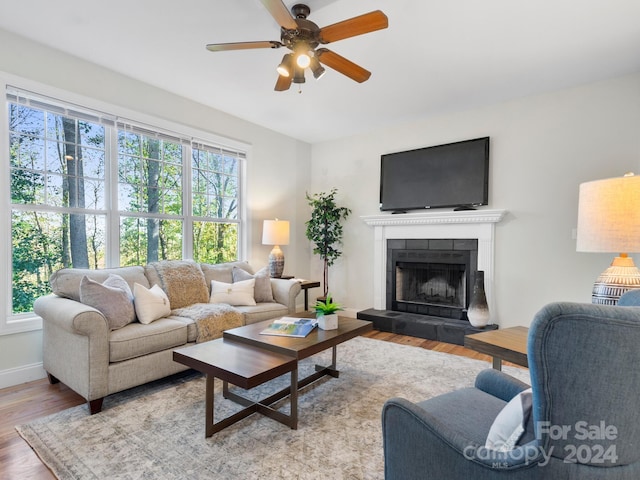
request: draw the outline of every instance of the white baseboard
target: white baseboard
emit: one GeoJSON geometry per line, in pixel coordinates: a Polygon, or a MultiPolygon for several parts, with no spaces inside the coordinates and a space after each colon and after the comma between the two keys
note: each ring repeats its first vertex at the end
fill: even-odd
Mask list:
{"type": "Polygon", "coordinates": [[[27,365],[5,370],[0,371],[0,389],[44,378],[46,377],[46,373],[41,362],[35,364],[27,365]]]}

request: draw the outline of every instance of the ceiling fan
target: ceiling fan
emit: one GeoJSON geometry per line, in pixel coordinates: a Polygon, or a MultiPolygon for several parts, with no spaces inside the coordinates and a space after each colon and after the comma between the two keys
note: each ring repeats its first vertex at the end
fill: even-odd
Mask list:
{"type": "Polygon", "coordinates": [[[212,52],[247,49],[287,47],[292,52],[285,54],[277,69],[279,75],[275,87],[276,92],[289,89],[292,83],[300,84],[305,82],[304,70],[310,68],[315,78],[318,79],[326,72],[321,63],[360,83],[369,79],[371,72],[332,51],[325,48],[316,48],[321,44],[325,44],[386,28],[388,27],[388,17],[382,12],[377,10],[321,28],[307,18],[311,9],[305,4],[297,4],[292,7],[290,12],[281,0],[261,0],[265,7],[281,27],[281,41],[258,41],[210,44],[205,47],[212,52]]]}

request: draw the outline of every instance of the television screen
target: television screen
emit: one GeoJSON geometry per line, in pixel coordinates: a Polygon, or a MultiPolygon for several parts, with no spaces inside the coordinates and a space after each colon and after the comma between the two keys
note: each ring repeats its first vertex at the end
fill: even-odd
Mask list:
{"type": "Polygon", "coordinates": [[[457,207],[469,208],[488,204],[489,146],[489,137],[476,139],[401,152],[381,155],[380,204],[380,209],[384,211],[403,211],[430,208],[457,207]]]}

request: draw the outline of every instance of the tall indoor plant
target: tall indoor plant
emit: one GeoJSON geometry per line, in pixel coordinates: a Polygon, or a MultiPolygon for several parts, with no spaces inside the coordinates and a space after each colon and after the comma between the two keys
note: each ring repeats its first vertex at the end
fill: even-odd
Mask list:
{"type": "Polygon", "coordinates": [[[338,189],[334,188],[328,193],[323,192],[311,195],[307,193],[306,196],[308,203],[312,207],[311,219],[306,222],[306,237],[315,244],[313,253],[320,255],[324,262],[323,279],[323,294],[326,298],[328,291],[328,269],[342,253],[338,248],[342,241],[343,228],[341,223],[351,212],[350,208],[336,206],[335,197],[338,189]]]}

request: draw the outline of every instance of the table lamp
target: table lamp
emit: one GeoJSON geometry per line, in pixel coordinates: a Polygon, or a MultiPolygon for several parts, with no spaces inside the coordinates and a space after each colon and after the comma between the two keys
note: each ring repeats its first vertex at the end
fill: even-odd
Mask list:
{"type": "Polygon", "coordinates": [[[263,245],[272,245],[274,246],[269,256],[269,261],[268,265],[270,277],[275,278],[280,278],[283,272],[285,259],[282,251],[280,245],[289,245],[289,234],[290,230],[289,221],[276,220],[264,220],[262,242],[263,245]]]}
{"type": "Polygon", "coordinates": [[[616,305],[620,296],[628,290],[640,288],[640,272],[627,253],[640,252],[640,176],[636,176],[632,173],[628,173],[620,177],[587,182],[580,185],[579,196],[577,237],[577,252],[598,252],[619,253],[608,268],[597,278],[592,291],[592,304],[616,305]]]}

